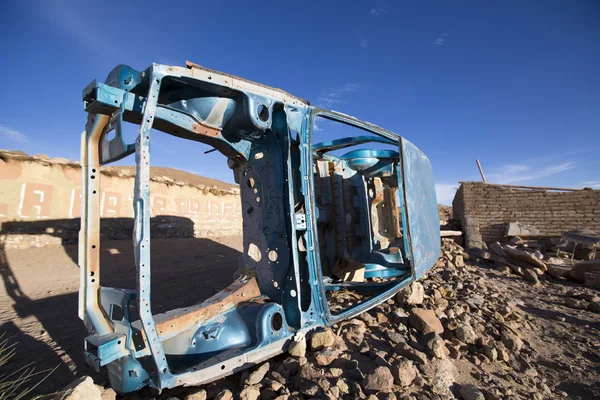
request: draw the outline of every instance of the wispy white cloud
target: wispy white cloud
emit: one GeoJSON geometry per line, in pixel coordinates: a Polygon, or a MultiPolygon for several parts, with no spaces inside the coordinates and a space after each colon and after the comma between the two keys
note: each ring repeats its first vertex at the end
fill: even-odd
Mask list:
{"type": "Polygon", "coordinates": [[[370,15],[376,17],[382,14],[384,10],[382,9],[384,8],[371,8],[370,11],[370,15]]]}
{"type": "Polygon", "coordinates": [[[486,175],[487,180],[492,183],[504,183],[506,184],[530,181],[551,176],[575,168],[575,162],[563,162],[558,164],[548,165],[536,167],[526,164],[507,164],[501,167],[501,168],[486,175]]]}
{"type": "Polygon", "coordinates": [[[442,183],[437,183],[435,184],[437,200],[438,204],[448,205],[452,205],[452,202],[454,198],[458,185],[454,184],[442,183]]]}
{"type": "Polygon", "coordinates": [[[582,186],[587,187],[589,187],[595,189],[600,189],[600,181],[585,181],[582,186]]]}
{"type": "Polygon", "coordinates": [[[326,93],[324,93],[318,97],[316,103],[324,107],[330,107],[341,102],[343,100],[343,96],[348,93],[356,92],[360,89],[360,85],[352,83],[348,83],[341,87],[326,93]]]}
{"type": "Polygon", "coordinates": [[[369,47],[369,40],[365,39],[360,39],[359,42],[359,46],[363,48],[365,48],[369,47]]]}
{"type": "Polygon", "coordinates": [[[3,125],[0,125],[0,136],[8,139],[12,141],[17,142],[23,143],[28,142],[27,136],[22,133],[13,129],[11,129],[3,125]]]}
{"type": "Polygon", "coordinates": [[[314,123],[313,126],[313,130],[316,131],[322,131],[323,129],[318,126],[317,123],[314,123]]]}
{"type": "Polygon", "coordinates": [[[443,32],[433,41],[433,45],[437,47],[444,45],[447,40],[449,36],[449,32],[443,32]]]}

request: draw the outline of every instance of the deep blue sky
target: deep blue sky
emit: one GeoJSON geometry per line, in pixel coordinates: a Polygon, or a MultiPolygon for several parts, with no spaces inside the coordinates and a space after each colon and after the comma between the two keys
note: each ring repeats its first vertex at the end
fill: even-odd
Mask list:
{"type": "MultiPolygon", "coordinates": [[[[122,1],[47,1],[2,2],[0,17],[0,89],[0,148],[22,150],[30,154],[44,153],[54,157],[79,158],[79,135],[85,123],[80,91],[94,78],[101,80],[120,62],[142,70],[152,62],[183,65],[186,60],[283,89],[320,105],[357,116],[407,137],[428,155],[433,164],[440,202],[448,203],[459,180],[479,180],[475,159],[480,158],[490,182],[575,187],[600,185],[600,1],[373,1],[190,1],[186,2],[122,1]]],[[[182,169],[231,182],[233,176],[218,153],[203,155],[204,145],[187,143],[157,134],[152,149],[152,164],[182,169]]]]}

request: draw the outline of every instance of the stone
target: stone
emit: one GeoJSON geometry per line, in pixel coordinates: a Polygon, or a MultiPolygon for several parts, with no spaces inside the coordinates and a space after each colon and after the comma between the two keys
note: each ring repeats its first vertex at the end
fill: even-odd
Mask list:
{"type": "Polygon", "coordinates": [[[428,310],[420,308],[413,308],[410,313],[409,320],[410,325],[417,330],[420,334],[427,334],[433,332],[440,334],[444,333],[444,329],[440,321],[433,310],[428,310]]]}
{"type": "Polygon", "coordinates": [[[333,332],[328,328],[327,328],[314,332],[310,340],[310,346],[312,351],[317,351],[329,347],[333,345],[335,341],[335,336],[333,332]]]}
{"type": "Polygon", "coordinates": [[[505,347],[509,350],[516,351],[516,352],[520,351],[523,345],[523,342],[517,333],[507,328],[502,330],[501,336],[501,340],[505,347]]]}
{"type": "Polygon", "coordinates": [[[548,264],[548,268],[547,273],[554,278],[557,279],[563,278],[568,279],[570,276],[570,272],[572,268],[572,267],[567,266],[555,265],[548,264]]]}
{"type": "Polygon", "coordinates": [[[215,400],[232,400],[233,398],[233,394],[230,390],[226,389],[220,392],[219,392],[215,398],[215,400]]]}
{"type": "Polygon", "coordinates": [[[399,303],[411,306],[418,305],[422,304],[424,300],[424,289],[422,284],[418,282],[413,282],[407,287],[401,291],[397,295],[397,299],[399,303]]]}
{"type": "Polygon", "coordinates": [[[427,359],[426,355],[419,351],[414,349],[406,343],[399,343],[394,347],[394,351],[399,355],[415,362],[422,365],[427,363],[427,359]]]}
{"type": "Polygon", "coordinates": [[[321,390],[321,388],[313,381],[306,378],[299,377],[296,381],[296,385],[301,393],[307,396],[313,397],[317,397],[321,390]]]}
{"type": "Polygon", "coordinates": [[[484,395],[477,387],[473,385],[468,384],[466,385],[462,385],[459,392],[460,396],[465,400],[486,400],[484,395]]]}
{"type": "Polygon", "coordinates": [[[523,270],[523,278],[527,281],[535,285],[540,283],[539,282],[539,278],[537,273],[530,269],[527,269],[523,270]]]}
{"type": "Polygon", "coordinates": [[[94,383],[92,378],[88,376],[84,376],[77,379],[68,385],[55,396],[53,400],[101,400],[102,392],[94,383]]]}
{"type": "Polygon", "coordinates": [[[468,344],[475,344],[478,338],[478,336],[474,329],[469,324],[465,324],[458,327],[455,332],[456,338],[462,342],[468,344]]]}
{"type": "Polygon", "coordinates": [[[571,308],[577,309],[581,309],[584,308],[585,305],[583,301],[577,299],[571,298],[567,298],[565,301],[565,305],[571,308]]]}
{"type": "Polygon", "coordinates": [[[362,385],[364,389],[369,391],[376,392],[390,392],[393,387],[394,379],[391,372],[389,368],[380,366],[376,368],[373,372],[367,375],[363,381],[362,385]]]}
{"type": "Polygon", "coordinates": [[[388,317],[384,314],[380,312],[376,312],[376,318],[379,324],[383,323],[387,323],[389,321],[388,317]]]}
{"type": "Polygon", "coordinates": [[[498,242],[493,242],[489,247],[489,248],[496,256],[501,257],[505,257],[505,254],[501,244],[498,242]]]}
{"type": "Polygon", "coordinates": [[[489,346],[485,346],[483,349],[483,352],[486,357],[492,362],[497,360],[498,358],[498,352],[496,348],[494,347],[489,346]]]}
{"type": "Polygon", "coordinates": [[[339,357],[340,352],[329,348],[327,348],[322,350],[315,353],[314,355],[316,364],[320,366],[327,366],[331,364],[335,360],[339,357]]]}
{"type": "Polygon", "coordinates": [[[570,277],[581,282],[585,282],[585,273],[588,272],[600,271],[600,259],[595,260],[587,261],[577,263],[570,271],[570,277]]]}
{"type": "Polygon", "coordinates": [[[104,400],[116,400],[117,396],[117,393],[111,388],[105,388],[107,389],[102,389],[101,399],[104,400]]]}
{"type": "Polygon", "coordinates": [[[419,373],[412,361],[408,360],[401,360],[392,365],[392,373],[394,381],[397,385],[404,387],[410,386],[419,373]]]}
{"type": "Polygon", "coordinates": [[[444,341],[437,333],[433,333],[422,337],[420,340],[424,340],[426,348],[427,348],[430,354],[437,358],[441,359],[446,358],[449,354],[449,352],[445,345],[444,341]]]}
{"type": "Polygon", "coordinates": [[[526,251],[517,249],[506,244],[503,248],[505,254],[508,258],[525,262],[533,267],[536,267],[544,271],[548,270],[546,264],[541,260],[536,257],[532,254],[526,251]]]}
{"type": "Polygon", "coordinates": [[[305,357],[306,355],[306,347],[307,349],[306,339],[303,335],[297,340],[293,340],[288,349],[288,353],[292,356],[297,357],[305,357]]]}
{"type": "Polygon", "coordinates": [[[195,390],[186,394],[183,398],[185,400],[206,400],[207,398],[207,394],[206,390],[202,389],[198,389],[200,390],[195,390]]]}
{"type": "Polygon", "coordinates": [[[426,376],[431,377],[431,390],[432,392],[445,398],[452,398],[451,396],[450,387],[454,384],[455,380],[456,368],[453,362],[448,359],[438,360],[428,365],[424,372],[426,376]]]}
{"type": "Polygon", "coordinates": [[[589,310],[596,313],[600,313],[600,302],[598,301],[591,301],[587,306],[588,310],[589,310]]]}
{"type": "Polygon", "coordinates": [[[343,394],[351,394],[350,387],[346,381],[345,379],[338,379],[335,385],[339,392],[343,394]]]}
{"type": "Polygon", "coordinates": [[[453,262],[456,267],[464,267],[465,265],[464,258],[463,254],[454,256],[453,262]]]}
{"type": "Polygon", "coordinates": [[[261,382],[269,370],[270,366],[268,362],[267,362],[263,364],[257,369],[251,373],[245,382],[245,385],[250,386],[255,385],[261,382]]]}
{"type": "Polygon", "coordinates": [[[255,386],[248,386],[242,390],[239,396],[239,400],[258,400],[261,394],[261,392],[259,388],[255,386]]]}

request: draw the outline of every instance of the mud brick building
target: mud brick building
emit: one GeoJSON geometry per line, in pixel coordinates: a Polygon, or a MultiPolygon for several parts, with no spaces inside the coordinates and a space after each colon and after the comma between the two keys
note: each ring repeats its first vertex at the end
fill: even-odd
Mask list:
{"type": "Polygon", "coordinates": [[[453,217],[461,223],[466,239],[467,247],[481,247],[483,242],[489,243],[502,240],[505,234],[507,223],[518,222],[536,227],[542,237],[560,237],[566,230],[587,228],[600,234],[600,190],[583,189],[579,190],[555,190],[543,188],[527,188],[505,185],[488,184],[481,182],[462,182],[453,201],[453,217]]]}

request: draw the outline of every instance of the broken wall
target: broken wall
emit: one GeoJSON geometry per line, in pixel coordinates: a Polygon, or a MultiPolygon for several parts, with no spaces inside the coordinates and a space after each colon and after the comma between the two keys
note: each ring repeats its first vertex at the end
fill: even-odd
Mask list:
{"type": "MultiPolygon", "coordinates": [[[[0,152],[0,244],[6,247],[37,247],[53,244],[76,243],[80,220],[81,190],[81,170],[79,164],[62,159],[48,159],[0,152]]],[[[209,237],[229,235],[238,235],[242,233],[242,220],[239,188],[223,189],[174,181],[166,176],[151,178],[151,210],[152,224],[151,229],[153,237],[209,237]]],[[[133,228],[133,193],[134,177],[130,170],[113,170],[101,173],[101,236],[105,239],[130,239],[133,228]]]]}
{"type": "Polygon", "coordinates": [[[600,190],[553,191],[542,189],[526,189],[506,187],[478,182],[462,182],[453,200],[453,216],[460,221],[465,235],[467,247],[482,247],[482,241],[487,243],[503,240],[508,222],[520,222],[526,225],[531,225],[539,230],[540,236],[551,237],[558,237],[567,230],[587,228],[600,234],[600,190]]]}

